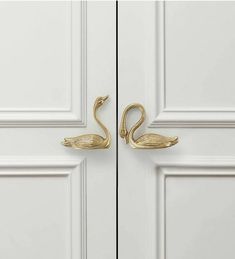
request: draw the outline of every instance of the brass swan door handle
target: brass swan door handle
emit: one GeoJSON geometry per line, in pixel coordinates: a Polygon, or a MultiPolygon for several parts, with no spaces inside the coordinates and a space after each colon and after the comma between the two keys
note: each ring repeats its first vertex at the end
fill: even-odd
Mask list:
{"type": "Polygon", "coordinates": [[[111,137],[110,133],[103,123],[98,119],[97,115],[97,111],[104,103],[108,98],[108,96],[103,96],[105,97],[99,97],[95,100],[93,108],[93,112],[94,118],[99,125],[102,129],[104,131],[105,137],[95,134],[86,134],[75,137],[70,137],[64,138],[64,141],[62,141],[62,144],[67,147],[70,147],[76,149],[106,149],[110,147],[111,143],[111,137]]]}
{"type": "Polygon", "coordinates": [[[128,105],[123,112],[121,120],[119,135],[126,140],[126,144],[130,144],[131,147],[137,149],[158,149],[167,148],[172,146],[178,143],[178,137],[169,137],[156,134],[152,133],[148,133],[143,135],[136,139],[134,138],[134,134],[137,129],[142,125],[145,119],[146,113],[144,108],[141,104],[137,103],[133,103],[133,104],[128,105]],[[127,113],[132,109],[138,109],[141,113],[141,118],[131,127],[129,131],[127,130],[126,121],[127,113]]]}

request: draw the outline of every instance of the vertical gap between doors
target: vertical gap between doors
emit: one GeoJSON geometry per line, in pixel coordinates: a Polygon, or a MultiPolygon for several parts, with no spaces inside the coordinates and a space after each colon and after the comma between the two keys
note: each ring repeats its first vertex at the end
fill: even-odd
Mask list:
{"type": "Polygon", "coordinates": [[[118,259],[118,1],[116,1],[116,259],[118,259]]]}

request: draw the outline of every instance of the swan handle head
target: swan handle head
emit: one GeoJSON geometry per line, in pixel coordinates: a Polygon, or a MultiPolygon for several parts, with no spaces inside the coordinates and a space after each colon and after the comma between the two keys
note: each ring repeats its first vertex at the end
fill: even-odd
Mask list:
{"type": "Polygon", "coordinates": [[[109,98],[109,95],[105,95],[107,96],[99,97],[95,100],[94,107],[96,109],[97,109],[103,105],[105,101],[109,98]]]}
{"type": "Polygon", "coordinates": [[[129,142],[129,135],[128,131],[124,128],[121,128],[119,133],[122,139],[123,138],[124,138],[126,142],[127,145],[129,142]]]}

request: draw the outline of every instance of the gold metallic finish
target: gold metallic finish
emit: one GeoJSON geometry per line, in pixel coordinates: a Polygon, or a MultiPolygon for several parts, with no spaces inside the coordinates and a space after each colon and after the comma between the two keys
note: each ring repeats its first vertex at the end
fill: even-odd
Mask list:
{"type": "Polygon", "coordinates": [[[98,97],[95,101],[93,108],[93,110],[94,118],[99,125],[101,127],[105,134],[105,138],[99,135],[95,134],[89,134],[81,135],[76,137],[72,137],[64,138],[64,140],[62,144],[67,147],[71,147],[75,149],[106,149],[110,147],[111,143],[111,136],[108,130],[101,122],[97,117],[97,111],[104,103],[108,98],[108,96],[103,96],[105,97],[98,97]]]}
{"type": "Polygon", "coordinates": [[[127,145],[129,143],[132,148],[139,149],[158,149],[167,148],[174,145],[178,143],[178,137],[168,137],[152,133],[148,133],[143,135],[136,139],[134,138],[134,134],[137,129],[142,125],[145,119],[146,113],[144,108],[141,104],[135,103],[127,106],[124,111],[122,115],[119,133],[121,137],[125,139],[127,145]],[[129,131],[128,133],[127,129],[126,122],[127,113],[132,109],[138,109],[141,113],[141,118],[133,125],[129,131]]]}

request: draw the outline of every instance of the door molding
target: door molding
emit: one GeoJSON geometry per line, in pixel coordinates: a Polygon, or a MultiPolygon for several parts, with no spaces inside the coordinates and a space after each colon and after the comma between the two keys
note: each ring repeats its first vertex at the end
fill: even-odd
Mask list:
{"type": "Polygon", "coordinates": [[[166,181],[167,177],[235,177],[235,157],[193,157],[187,157],[183,159],[173,159],[170,161],[155,161],[158,183],[158,190],[157,195],[158,209],[157,232],[159,248],[158,251],[159,259],[166,259],[166,181]],[[225,169],[226,173],[223,173],[225,169]],[[200,170],[203,169],[203,171],[200,170]]]}
{"type": "Polygon", "coordinates": [[[2,177],[6,178],[7,177],[32,177],[36,180],[39,177],[51,177],[55,178],[60,177],[67,179],[69,200],[68,203],[68,215],[69,220],[68,224],[70,229],[67,238],[70,242],[69,247],[69,258],[76,259],[76,258],[87,259],[87,203],[86,196],[87,198],[86,159],[69,160],[69,159],[62,157],[61,158],[55,157],[39,157],[35,158],[25,157],[12,157],[10,158],[4,158],[0,160],[0,182],[2,177]]]}
{"type": "MultiPolygon", "coordinates": [[[[148,42],[154,42],[154,44],[149,44],[145,50],[147,59],[146,60],[147,69],[146,70],[149,80],[148,85],[145,85],[145,89],[147,96],[146,104],[148,114],[150,114],[149,128],[166,127],[211,127],[235,127],[235,107],[191,107],[187,106],[177,107],[172,106],[168,107],[166,101],[167,98],[166,61],[167,50],[166,45],[167,40],[166,35],[166,1],[161,1],[156,3],[155,10],[157,14],[157,20],[146,19],[146,31],[157,32],[156,35],[146,34],[148,42]],[[151,53],[155,53],[154,57],[151,53]],[[155,75],[157,70],[157,77],[155,75]]],[[[143,45],[146,39],[142,39],[143,45]]],[[[139,15],[144,17],[144,13],[139,15]]]]}
{"type": "MultiPolygon", "coordinates": [[[[67,73],[66,78],[66,84],[64,93],[59,93],[62,99],[65,94],[68,98],[66,106],[44,107],[13,107],[7,108],[2,107],[0,110],[0,127],[17,127],[21,126],[28,127],[75,127],[73,126],[85,127],[87,123],[86,107],[87,97],[87,56],[86,52],[87,46],[87,2],[85,1],[77,2],[69,1],[64,8],[66,8],[66,28],[67,40],[66,53],[68,54],[66,58],[66,67],[67,73]]],[[[55,98],[58,93],[55,91],[55,98]]],[[[24,82],[19,82],[19,86],[24,82]]],[[[56,90],[56,85],[54,87],[56,90]]]]}

